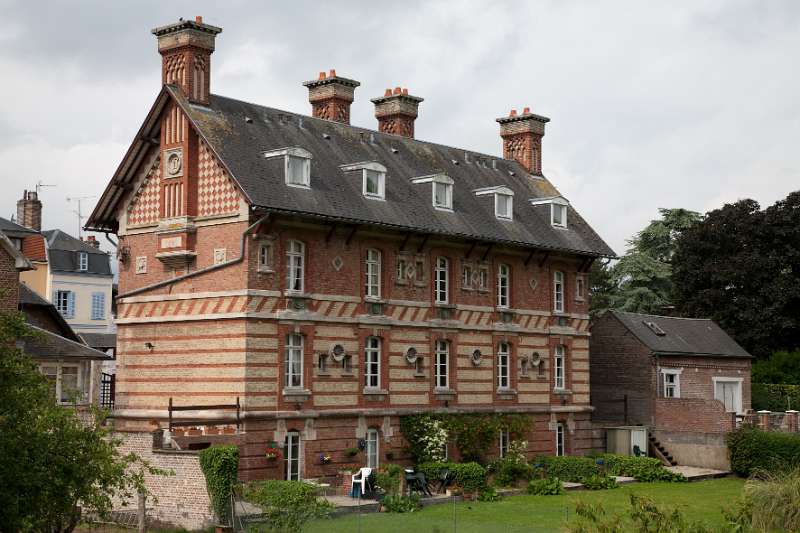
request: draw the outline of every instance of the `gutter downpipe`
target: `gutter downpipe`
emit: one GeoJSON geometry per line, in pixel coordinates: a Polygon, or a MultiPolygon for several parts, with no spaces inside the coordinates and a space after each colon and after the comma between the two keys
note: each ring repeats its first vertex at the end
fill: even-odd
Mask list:
{"type": "Polygon", "coordinates": [[[118,300],[151,290],[169,285],[186,279],[240,263],[244,260],[245,247],[247,235],[255,228],[267,220],[271,215],[268,213],[246,228],[241,235],[240,249],[240,253],[238,257],[234,259],[198,270],[165,280],[118,295],[118,300]]]}

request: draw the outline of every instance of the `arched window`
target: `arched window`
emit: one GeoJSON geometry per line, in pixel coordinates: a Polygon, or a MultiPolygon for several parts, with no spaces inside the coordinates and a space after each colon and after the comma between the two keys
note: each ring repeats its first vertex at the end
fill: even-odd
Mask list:
{"type": "Polygon", "coordinates": [[[365,264],[365,294],[367,298],[379,299],[381,296],[381,251],[374,249],[368,249],[365,264]]]}
{"type": "Polygon", "coordinates": [[[286,480],[293,481],[298,481],[301,479],[300,474],[300,456],[301,452],[300,435],[298,431],[291,431],[286,434],[284,443],[286,474],[286,480]]]}
{"type": "Polygon", "coordinates": [[[304,292],[304,280],[305,250],[304,243],[295,240],[291,240],[287,242],[286,258],[287,256],[287,290],[300,293],[304,292]]]}

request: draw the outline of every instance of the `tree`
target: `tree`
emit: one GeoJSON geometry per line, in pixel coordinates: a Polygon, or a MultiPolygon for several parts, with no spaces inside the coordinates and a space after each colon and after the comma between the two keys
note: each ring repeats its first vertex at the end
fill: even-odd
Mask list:
{"type": "Polygon", "coordinates": [[[133,454],[123,455],[119,450],[119,441],[110,436],[110,430],[103,425],[103,415],[97,411],[82,421],[75,410],[56,405],[48,384],[32,360],[16,347],[16,340],[32,335],[20,314],[0,314],[0,531],[70,532],[77,526],[83,513],[107,514],[111,509],[113,496],[128,498],[135,491],[143,490],[143,472],[163,473],[141,461],[133,454]]]}
{"type": "Polygon", "coordinates": [[[763,357],[779,349],[791,350],[800,347],[800,192],[795,192],[763,211],[755,200],[742,200],[708,213],[702,222],[684,232],[678,239],[673,262],[673,295],[678,311],[685,316],[709,317],[715,320],[752,354],[763,357]]]}
{"type": "Polygon", "coordinates": [[[659,209],[660,218],[652,221],[628,242],[629,247],[626,254],[614,265],[596,263],[592,268],[590,275],[590,283],[592,290],[591,312],[595,314],[606,309],[618,309],[626,311],[656,314],[663,314],[671,308],[672,281],[671,276],[671,264],[675,248],[675,242],[681,234],[698,223],[701,217],[699,213],[679,208],[671,209],[659,209]]]}

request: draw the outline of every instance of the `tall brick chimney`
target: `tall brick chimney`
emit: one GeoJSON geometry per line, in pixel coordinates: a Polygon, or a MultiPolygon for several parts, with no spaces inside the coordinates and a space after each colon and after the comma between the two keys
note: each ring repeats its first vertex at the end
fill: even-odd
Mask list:
{"type": "Polygon", "coordinates": [[[203,23],[202,17],[198,16],[194,21],[181,20],[176,23],[153,29],[152,33],[157,36],[159,52],[162,56],[162,83],[178,85],[190,101],[201,104],[208,104],[210,91],[210,57],[214,50],[216,35],[222,32],[221,28],[203,23]]]}
{"type": "Polygon", "coordinates": [[[512,109],[509,116],[496,119],[500,126],[500,134],[503,141],[503,158],[512,159],[517,161],[533,175],[542,175],[542,138],[545,133],[545,125],[550,119],[530,112],[530,108],[526,107],[521,115],[518,115],[516,110],[512,109]]]}
{"type": "Polygon", "coordinates": [[[38,199],[38,194],[34,191],[29,191],[25,190],[22,199],[18,200],[17,205],[17,223],[23,226],[37,231],[41,231],[42,202],[38,199]]]}
{"type": "Polygon", "coordinates": [[[361,85],[358,81],[337,76],[334,68],[327,73],[320,71],[318,79],[302,83],[309,90],[309,101],[312,105],[312,116],[318,118],[350,124],[350,107],[354,99],[354,90],[361,85]]]}
{"type": "Polygon", "coordinates": [[[370,99],[375,105],[375,115],[378,120],[378,128],[380,132],[398,135],[414,139],[414,123],[418,115],[418,108],[423,99],[409,94],[406,88],[395,87],[394,91],[386,89],[384,97],[370,99]]]}

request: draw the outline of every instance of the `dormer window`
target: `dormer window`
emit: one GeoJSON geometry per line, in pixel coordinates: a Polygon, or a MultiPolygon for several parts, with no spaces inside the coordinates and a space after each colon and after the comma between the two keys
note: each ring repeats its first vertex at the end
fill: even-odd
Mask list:
{"type": "Polygon", "coordinates": [[[564,198],[560,196],[556,197],[530,199],[529,201],[532,206],[542,206],[549,205],[550,209],[550,217],[551,225],[556,228],[567,229],[567,215],[569,202],[564,198]]]}
{"type": "Polygon", "coordinates": [[[78,270],[81,271],[88,271],[88,253],[84,252],[79,252],[79,257],[78,255],[79,261],[79,266],[78,270]]]}
{"type": "Polygon", "coordinates": [[[345,172],[361,171],[362,175],[362,193],[365,198],[385,200],[385,183],[387,170],[385,166],[375,161],[369,161],[339,166],[345,172]]]}
{"type": "Polygon", "coordinates": [[[513,220],[513,199],[514,193],[510,188],[503,186],[498,186],[494,187],[488,187],[475,190],[474,192],[476,196],[493,195],[494,199],[495,217],[501,220],[513,220]]]}
{"type": "Polygon", "coordinates": [[[263,157],[270,159],[284,157],[284,167],[285,181],[286,185],[293,187],[306,188],[310,188],[310,166],[312,157],[311,153],[304,149],[299,147],[289,147],[280,149],[264,152],[263,157]]]}
{"type": "Polygon", "coordinates": [[[435,174],[433,175],[423,176],[411,179],[412,183],[417,184],[432,183],[432,204],[434,208],[447,211],[452,211],[453,207],[453,179],[445,174],[435,174]]]}

